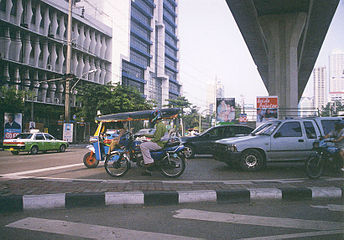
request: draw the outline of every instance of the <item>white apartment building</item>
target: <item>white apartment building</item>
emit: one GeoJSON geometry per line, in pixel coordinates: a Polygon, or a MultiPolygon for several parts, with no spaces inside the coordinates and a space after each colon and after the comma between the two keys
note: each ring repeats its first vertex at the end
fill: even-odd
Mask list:
{"type": "Polygon", "coordinates": [[[334,50],[329,57],[329,85],[330,89],[329,91],[330,101],[334,102],[335,101],[340,101],[343,105],[344,101],[344,51],[342,50],[334,50]]]}
{"type": "Polygon", "coordinates": [[[327,91],[328,93],[327,86],[327,73],[325,65],[324,67],[320,67],[314,68],[313,73],[313,81],[314,87],[313,91],[314,99],[313,105],[316,111],[318,109],[321,110],[327,103],[327,91]]]}

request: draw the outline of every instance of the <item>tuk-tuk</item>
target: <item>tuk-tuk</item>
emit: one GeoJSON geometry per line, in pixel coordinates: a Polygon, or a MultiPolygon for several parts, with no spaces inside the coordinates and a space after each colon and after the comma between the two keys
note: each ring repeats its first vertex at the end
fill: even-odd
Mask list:
{"type": "MultiPolygon", "coordinates": [[[[83,158],[84,165],[89,168],[93,168],[97,167],[100,161],[104,161],[107,153],[108,153],[111,142],[114,137],[116,137],[116,130],[107,133],[105,125],[108,123],[127,122],[130,124],[131,121],[149,120],[154,110],[145,110],[141,111],[129,112],[111,114],[99,116],[95,119],[98,124],[96,131],[92,137],[90,137],[90,143],[93,145],[86,146],[90,151],[85,154],[83,158]]],[[[168,108],[166,109],[161,109],[162,117],[164,119],[173,119],[177,117],[179,113],[180,109],[176,108],[168,108]]],[[[127,128],[130,129],[130,126],[127,128]]]]}

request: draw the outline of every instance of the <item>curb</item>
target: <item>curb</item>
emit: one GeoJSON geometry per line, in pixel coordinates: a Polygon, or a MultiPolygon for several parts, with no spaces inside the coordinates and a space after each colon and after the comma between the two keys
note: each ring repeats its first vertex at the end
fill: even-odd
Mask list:
{"type": "Polygon", "coordinates": [[[310,200],[322,198],[330,199],[331,198],[344,198],[344,189],[335,187],[311,187],[309,188],[256,188],[229,190],[213,190],[191,191],[145,191],[123,192],[75,193],[46,194],[42,195],[20,195],[0,196],[0,212],[42,209],[90,207],[117,205],[138,205],[149,206],[172,205],[187,203],[205,202],[224,203],[244,203],[253,200],[263,200],[263,199],[292,201],[303,200],[310,200]]]}

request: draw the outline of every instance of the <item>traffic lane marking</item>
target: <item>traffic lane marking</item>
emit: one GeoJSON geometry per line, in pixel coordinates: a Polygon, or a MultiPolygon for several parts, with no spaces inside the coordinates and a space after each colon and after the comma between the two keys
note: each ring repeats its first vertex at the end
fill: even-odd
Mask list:
{"type": "Polygon", "coordinates": [[[215,222],[250,225],[263,226],[277,227],[284,228],[303,229],[318,230],[338,230],[344,228],[344,223],[339,222],[319,221],[287,218],[267,217],[247,215],[233,214],[230,213],[212,212],[200,210],[188,209],[181,209],[176,211],[175,218],[197,220],[215,222]]]}
{"type": "Polygon", "coordinates": [[[312,232],[300,233],[292,234],[278,235],[262,237],[245,238],[237,239],[240,240],[267,240],[286,239],[298,239],[306,237],[311,237],[322,236],[331,235],[344,234],[344,230],[334,230],[332,231],[322,231],[312,232]]]}
{"type": "Polygon", "coordinates": [[[70,236],[87,238],[88,239],[96,239],[103,240],[112,239],[129,240],[138,239],[142,240],[146,239],[153,240],[198,240],[201,238],[195,238],[161,233],[149,232],[133,230],[104,226],[70,222],[66,221],[45,219],[29,217],[6,225],[6,227],[22,229],[43,232],[66,235],[70,236]]]}
{"type": "Polygon", "coordinates": [[[17,177],[23,175],[38,173],[42,172],[58,170],[67,168],[78,167],[84,165],[83,163],[77,163],[79,164],[74,164],[59,166],[46,168],[33,170],[18,172],[11,173],[0,175],[5,178],[10,178],[17,177]]]}
{"type": "Polygon", "coordinates": [[[310,207],[317,208],[321,208],[328,209],[330,211],[339,211],[344,212],[344,205],[337,205],[333,204],[329,204],[325,206],[310,205],[312,206],[310,207]]]}

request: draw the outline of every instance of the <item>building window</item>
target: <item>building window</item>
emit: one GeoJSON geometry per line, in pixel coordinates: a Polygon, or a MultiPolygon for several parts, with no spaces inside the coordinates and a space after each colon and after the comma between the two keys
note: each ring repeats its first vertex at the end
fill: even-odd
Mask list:
{"type": "Polygon", "coordinates": [[[17,14],[17,0],[12,0],[12,4],[13,4],[11,11],[11,13],[9,13],[13,16],[16,16],[17,14]]]}
{"type": "Polygon", "coordinates": [[[122,68],[125,73],[130,76],[133,77],[140,79],[143,79],[144,77],[144,73],[143,69],[140,68],[132,65],[129,63],[124,61],[122,65],[122,68]]]}
{"type": "Polygon", "coordinates": [[[133,51],[130,51],[130,60],[140,65],[145,68],[148,66],[149,66],[149,60],[145,57],[133,51]]]}
{"type": "Polygon", "coordinates": [[[141,21],[139,22],[143,22],[146,25],[150,26],[150,18],[141,13],[141,12],[134,7],[132,7],[131,10],[131,16],[139,20],[141,21]]]}
{"type": "Polygon", "coordinates": [[[148,44],[141,41],[135,37],[133,36],[131,36],[131,46],[135,47],[135,48],[140,50],[145,53],[150,54],[150,48],[148,44]]]}
{"type": "Polygon", "coordinates": [[[150,39],[150,31],[147,30],[141,27],[137,24],[135,22],[131,22],[131,28],[133,31],[134,32],[138,33],[140,35],[144,38],[148,40],[150,39]]]}

